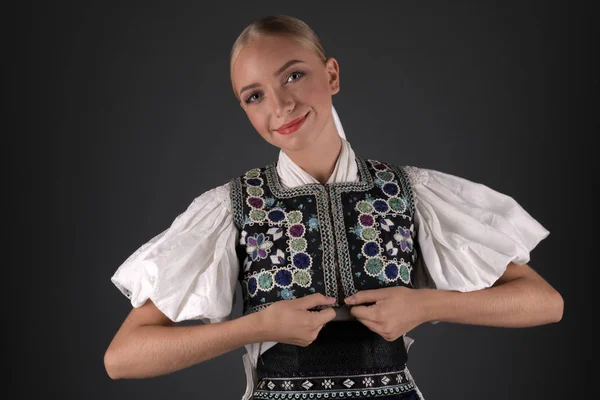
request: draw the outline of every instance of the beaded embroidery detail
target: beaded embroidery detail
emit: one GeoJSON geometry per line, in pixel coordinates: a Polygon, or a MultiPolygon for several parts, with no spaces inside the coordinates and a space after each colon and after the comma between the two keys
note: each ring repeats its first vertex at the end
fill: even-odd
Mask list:
{"type": "Polygon", "coordinates": [[[247,172],[242,178],[245,183],[247,197],[245,202],[249,209],[248,216],[244,221],[244,226],[252,226],[256,224],[270,226],[266,233],[257,233],[249,235],[246,229],[242,230],[239,244],[245,246],[247,255],[243,263],[245,278],[242,282],[244,294],[252,298],[263,292],[270,292],[275,287],[282,289],[278,295],[283,299],[290,299],[295,297],[292,287],[296,285],[308,289],[312,283],[312,275],[311,271],[313,260],[307,251],[308,243],[304,236],[308,230],[318,229],[318,223],[316,218],[310,220],[308,229],[302,222],[304,218],[302,210],[293,210],[288,212],[282,207],[274,206],[275,198],[265,198],[264,181],[261,169],[256,168],[247,172]],[[262,268],[260,271],[250,272],[250,268],[253,263],[269,257],[271,269],[262,268]],[[282,238],[287,238],[285,252],[278,248],[271,254],[271,249],[276,241],[282,238]]]}
{"type": "Polygon", "coordinates": [[[284,199],[294,198],[292,197],[311,195],[316,199],[317,211],[317,218],[310,221],[318,221],[321,234],[321,249],[323,253],[322,268],[325,279],[325,295],[338,298],[336,279],[335,244],[333,230],[330,220],[328,195],[323,185],[317,184],[309,184],[291,188],[282,188],[276,169],[276,163],[270,163],[265,170],[265,174],[269,187],[272,191],[274,196],[284,199]]]}
{"type": "Polygon", "coordinates": [[[257,311],[280,299],[291,299],[319,291],[338,300],[334,306],[343,305],[342,299],[360,290],[401,284],[411,285],[411,275],[416,256],[412,218],[414,213],[414,196],[405,167],[399,167],[378,161],[356,158],[360,182],[338,182],[326,184],[308,184],[292,188],[284,188],[279,181],[275,163],[251,170],[241,177],[232,180],[231,192],[235,223],[240,231],[238,255],[243,262],[240,279],[245,300],[245,313],[257,311]],[[338,278],[344,293],[338,295],[338,278]]]}
{"type": "Polygon", "coordinates": [[[396,182],[396,176],[389,166],[376,160],[368,160],[375,172],[376,179],[375,183],[387,198],[368,199],[359,201],[355,208],[359,213],[357,234],[364,242],[361,252],[364,257],[364,270],[367,275],[378,278],[388,283],[400,279],[406,284],[410,284],[411,265],[402,259],[397,259],[399,248],[403,252],[412,252],[413,234],[414,228],[412,224],[407,228],[396,226],[388,215],[395,217],[410,218],[405,213],[408,207],[406,198],[399,197],[401,190],[396,182]],[[389,240],[384,243],[381,234],[382,230],[393,234],[393,240],[389,240]]]}
{"type": "MultiPolygon", "coordinates": [[[[413,232],[412,222],[413,208],[412,193],[404,174],[399,174],[391,165],[375,160],[367,160],[370,170],[366,163],[358,163],[366,169],[366,174],[375,178],[362,199],[357,190],[345,191],[336,188],[332,192],[333,210],[338,231],[336,232],[340,238],[347,234],[345,224],[349,224],[353,217],[357,223],[349,228],[349,232],[359,240],[355,245],[347,240],[338,240],[338,251],[342,265],[342,279],[347,296],[354,294],[358,290],[354,287],[359,284],[361,289],[376,288],[393,284],[400,279],[404,284],[409,285],[412,268],[410,261],[415,259],[411,256],[404,260],[403,254],[398,252],[399,244],[391,240],[397,229],[407,229],[413,232]],[[405,228],[399,223],[399,219],[406,220],[405,228]],[[363,274],[375,280],[368,283],[363,274]]],[[[398,238],[405,241],[412,240],[412,236],[408,238],[398,238]]],[[[404,248],[409,249],[405,242],[404,248]]]]}

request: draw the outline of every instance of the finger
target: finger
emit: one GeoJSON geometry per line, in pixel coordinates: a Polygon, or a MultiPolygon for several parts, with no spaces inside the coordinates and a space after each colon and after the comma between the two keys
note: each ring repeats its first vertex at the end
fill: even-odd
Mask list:
{"type": "Polygon", "coordinates": [[[320,293],[315,293],[298,299],[299,304],[302,308],[307,309],[313,308],[320,305],[330,305],[334,303],[336,299],[328,297],[320,293]]]}
{"type": "Polygon", "coordinates": [[[375,318],[374,307],[376,306],[354,306],[350,309],[350,313],[358,319],[365,320],[373,322],[375,322],[378,320],[375,318]]]}
{"type": "Polygon", "coordinates": [[[377,301],[385,299],[387,295],[386,287],[382,289],[378,289],[366,290],[360,291],[351,296],[346,298],[345,301],[348,304],[376,303],[377,301]]]}
{"type": "Polygon", "coordinates": [[[316,323],[320,324],[318,325],[323,325],[332,320],[336,317],[336,313],[334,309],[330,308],[326,308],[328,309],[325,309],[315,313],[315,317],[316,323]]]}

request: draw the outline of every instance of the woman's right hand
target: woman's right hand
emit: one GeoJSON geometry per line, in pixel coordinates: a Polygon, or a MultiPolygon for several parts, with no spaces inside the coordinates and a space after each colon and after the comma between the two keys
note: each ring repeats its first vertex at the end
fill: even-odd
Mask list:
{"type": "Polygon", "coordinates": [[[261,322],[267,334],[268,341],[272,341],[305,347],[312,343],[317,337],[319,332],[326,323],[334,319],[336,315],[335,309],[329,308],[318,311],[309,311],[309,309],[322,305],[330,305],[335,303],[335,298],[331,298],[319,293],[315,293],[298,299],[284,300],[278,301],[257,313],[261,316],[261,322]]]}

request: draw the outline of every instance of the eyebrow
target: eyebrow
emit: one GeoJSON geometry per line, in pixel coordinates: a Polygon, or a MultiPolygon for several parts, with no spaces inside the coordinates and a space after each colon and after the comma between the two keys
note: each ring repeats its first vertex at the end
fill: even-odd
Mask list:
{"type": "MultiPolygon", "coordinates": [[[[293,59],[288,61],[282,66],[278,69],[277,69],[273,75],[275,77],[280,74],[285,70],[292,65],[299,63],[303,63],[303,61],[295,59],[293,59]]],[[[239,92],[240,96],[244,91],[260,86],[258,83],[254,83],[244,86],[239,92]]]]}

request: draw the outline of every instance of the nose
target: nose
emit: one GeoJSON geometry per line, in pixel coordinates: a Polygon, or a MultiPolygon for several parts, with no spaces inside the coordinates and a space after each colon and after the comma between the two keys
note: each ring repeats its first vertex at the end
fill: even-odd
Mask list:
{"type": "Polygon", "coordinates": [[[284,116],[292,112],[295,106],[295,102],[292,95],[282,88],[283,89],[275,90],[272,92],[270,97],[271,101],[271,108],[274,114],[279,118],[284,116]]]}

